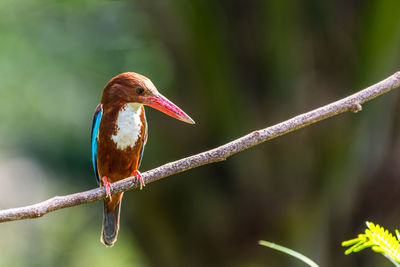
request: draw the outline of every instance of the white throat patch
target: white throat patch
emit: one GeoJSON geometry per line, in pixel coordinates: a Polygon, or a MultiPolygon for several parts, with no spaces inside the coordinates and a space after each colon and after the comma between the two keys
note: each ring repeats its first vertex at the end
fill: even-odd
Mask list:
{"type": "Polygon", "coordinates": [[[119,111],[116,123],[117,125],[117,130],[116,134],[111,137],[114,142],[117,146],[117,148],[123,150],[129,147],[134,147],[139,136],[142,124],[140,117],[141,113],[142,113],[141,104],[135,103],[128,103],[119,111]]]}

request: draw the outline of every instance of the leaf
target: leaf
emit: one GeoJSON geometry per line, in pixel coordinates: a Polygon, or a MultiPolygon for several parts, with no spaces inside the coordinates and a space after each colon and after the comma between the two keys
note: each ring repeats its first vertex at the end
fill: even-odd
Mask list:
{"type": "Polygon", "coordinates": [[[263,246],[265,246],[282,252],[292,256],[299,259],[300,260],[312,267],[319,267],[316,263],[307,257],[295,251],[285,247],[278,245],[277,244],[262,240],[261,239],[258,243],[263,246]]]}

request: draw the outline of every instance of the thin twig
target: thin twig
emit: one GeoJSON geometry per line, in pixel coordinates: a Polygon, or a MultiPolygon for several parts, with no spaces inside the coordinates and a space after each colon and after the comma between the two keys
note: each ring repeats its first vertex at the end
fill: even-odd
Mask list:
{"type": "MultiPolygon", "coordinates": [[[[166,164],[143,173],[142,176],[146,184],[153,182],[168,176],[207,164],[224,160],[228,157],[241,151],[257,145],[261,143],[307,126],[314,123],[347,111],[350,111],[355,113],[362,110],[362,104],[380,95],[400,86],[400,72],[396,72],[395,74],[378,83],[345,98],[303,114],[297,116],[285,121],[261,130],[255,131],[242,137],[214,149],[207,151],[172,162],[166,164]]],[[[29,206],[4,210],[0,210],[0,222],[36,218],[40,217],[50,212],[60,209],[101,200],[105,197],[105,192],[104,188],[96,188],[96,189],[64,196],[57,196],[42,202],[29,206]]],[[[112,194],[122,192],[136,188],[139,185],[135,177],[129,177],[125,179],[112,184],[112,194]]]]}

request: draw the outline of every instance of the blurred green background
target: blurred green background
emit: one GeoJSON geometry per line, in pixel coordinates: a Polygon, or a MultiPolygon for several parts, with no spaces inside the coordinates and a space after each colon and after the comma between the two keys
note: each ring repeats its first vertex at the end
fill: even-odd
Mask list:
{"type": "MultiPolygon", "coordinates": [[[[195,126],[187,125],[148,108],[149,134],[141,171],[220,145],[256,129],[263,128],[343,97],[383,79],[400,69],[400,0],[281,1],[201,0],[114,1],[104,0],[1,0],[0,7],[0,209],[31,204],[51,197],[90,189],[97,186],[90,162],[90,136],[92,115],[107,80],[122,72],[133,71],[149,76],[161,92],[187,112],[197,122],[195,126]]],[[[400,92],[394,91],[364,105],[361,113],[341,115],[242,152],[223,162],[194,169],[148,185],[145,190],[128,192],[123,200],[121,229],[118,241],[111,250],[99,243],[102,215],[102,202],[52,212],[41,219],[0,224],[0,266],[305,266],[295,259],[258,245],[256,241],[263,239],[278,243],[303,253],[323,266],[392,266],[385,258],[368,250],[346,257],[340,241],[353,238],[364,229],[364,221],[370,220],[393,230],[400,227],[400,92]]]]}

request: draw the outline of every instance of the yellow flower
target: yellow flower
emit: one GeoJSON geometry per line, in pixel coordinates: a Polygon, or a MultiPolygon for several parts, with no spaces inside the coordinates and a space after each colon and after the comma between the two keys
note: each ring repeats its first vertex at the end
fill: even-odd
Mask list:
{"type": "Polygon", "coordinates": [[[374,251],[380,253],[386,254],[387,257],[399,263],[400,263],[400,245],[399,241],[400,239],[400,235],[398,230],[396,230],[396,234],[397,238],[390,233],[382,227],[377,224],[375,225],[371,222],[365,222],[368,228],[365,230],[365,234],[359,234],[357,238],[350,240],[342,242],[342,246],[352,246],[344,252],[347,255],[353,252],[357,252],[369,247],[374,251]]]}

